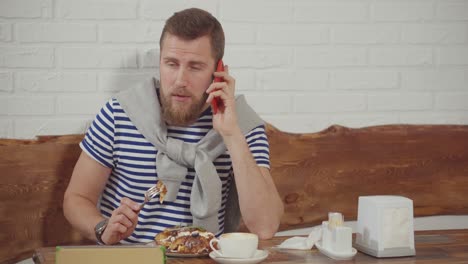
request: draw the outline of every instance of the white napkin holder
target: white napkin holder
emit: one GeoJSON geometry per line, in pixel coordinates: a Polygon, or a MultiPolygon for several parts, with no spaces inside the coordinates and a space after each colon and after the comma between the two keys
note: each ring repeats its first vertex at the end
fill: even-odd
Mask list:
{"type": "Polygon", "coordinates": [[[410,199],[400,196],[361,196],[359,199],[355,247],[362,252],[375,257],[390,257],[411,256],[415,255],[414,235],[413,214],[413,203],[410,199]]]}
{"type": "Polygon", "coordinates": [[[332,211],[329,215],[329,221],[323,221],[321,226],[314,227],[308,237],[292,237],[282,242],[278,247],[284,249],[309,250],[315,245],[320,252],[329,257],[336,260],[350,260],[357,254],[357,250],[352,247],[352,229],[343,225],[344,223],[343,214],[332,211]]]}

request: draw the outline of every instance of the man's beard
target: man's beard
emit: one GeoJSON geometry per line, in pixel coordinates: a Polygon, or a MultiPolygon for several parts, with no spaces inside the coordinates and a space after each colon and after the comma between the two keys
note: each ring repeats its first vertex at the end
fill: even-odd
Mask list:
{"type": "Polygon", "coordinates": [[[194,95],[185,89],[181,88],[183,89],[178,89],[172,93],[182,94],[185,96],[189,96],[193,99],[189,108],[181,108],[173,105],[173,101],[171,100],[171,92],[167,95],[162,92],[162,88],[160,91],[160,99],[162,107],[162,114],[164,121],[171,125],[182,126],[186,126],[191,124],[195,122],[199,117],[205,105],[208,94],[204,93],[202,97],[198,101],[194,95]]]}

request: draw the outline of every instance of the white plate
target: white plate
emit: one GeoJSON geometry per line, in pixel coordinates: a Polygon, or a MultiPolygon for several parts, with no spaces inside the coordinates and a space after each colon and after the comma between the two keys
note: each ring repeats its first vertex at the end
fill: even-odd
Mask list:
{"type": "Polygon", "coordinates": [[[323,247],[322,248],[321,241],[317,241],[316,240],[315,245],[321,253],[333,259],[338,260],[347,260],[351,259],[356,255],[357,251],[355,248],[352,248],[350,253],[344,253],[346,254],[341,253],[333,252],[323,247]]]}
{"type": "Polygon", "coordinates": [[[210,258],[221,264],[255,264],[260,262],[264,260],[268,257],[268,251],[264,250],[257,250],[252,258],[246,259],[232,258],[228,258],[220,257],[218,253],[214,252],[214,251],[209,254],[210,258]]]}
{"type": "Polygon", "coordinates": [[[182,253],[172,252],[166,251],[166,256],[171,257],[189,258],[198,257],[204,257],[208,256],[208,253],[194,254],[186,253],[182,253]]]}

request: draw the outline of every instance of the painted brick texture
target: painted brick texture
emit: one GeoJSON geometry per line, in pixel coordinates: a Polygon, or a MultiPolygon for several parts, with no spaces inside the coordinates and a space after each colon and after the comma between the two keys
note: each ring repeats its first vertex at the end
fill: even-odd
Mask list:
{"type": "Polygon", "coordinates": [[[151,76],[158,76],[159,38],[165,19],[176,11],[189,7],[200,7],[214,14],[223,25],[226,35],[225,61],[236,80],[236,92],[245,94],[247,99],[265,120],[283,130],[293,132],[317,132],[333,124],[355,127],[397,123],[424,124],[468,124],[468,1],[427,0],[395,0],[379,1],[357,0],[318,1],[298,0],[245,0],[231,1],[209,0],[0,0],[0,138],[32,138],[37,135],[83,133],[103,103],[115,93],[141,81],[148,81],[151,76]]]}

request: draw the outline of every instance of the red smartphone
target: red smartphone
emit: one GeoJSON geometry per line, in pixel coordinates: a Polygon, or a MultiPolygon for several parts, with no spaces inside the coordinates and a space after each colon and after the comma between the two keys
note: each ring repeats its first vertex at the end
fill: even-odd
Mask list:
{"type": "MultiPolygon", "coordinates": [[[[221,102],[220,98],[214,97],[211,103],[212,104],[213,114],[216,114],[218,110],[218,107],[221,102]]],[[[220,59],[218,62],[216,70],[216,72],[219,72],[224,71],[224,65],[222,60],[220,59]]],[[[221,77],[215,77],[214,80],[214,82],[221,82],[225,80],[221,77]]]]}

